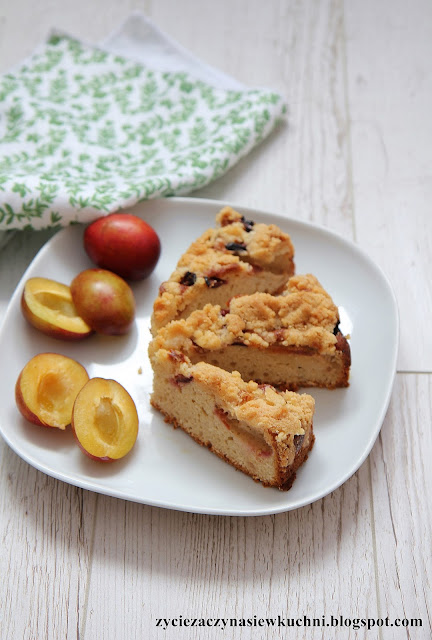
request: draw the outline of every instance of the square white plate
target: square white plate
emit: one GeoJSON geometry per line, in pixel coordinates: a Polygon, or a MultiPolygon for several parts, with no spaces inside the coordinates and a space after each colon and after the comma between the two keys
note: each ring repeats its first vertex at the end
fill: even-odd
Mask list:
{"type": "Polygon", "coordinates": [[[295,247],[296,273],[314,273],[340,308],[342,332],[351,334],[352,369],[349,388],[336,390],[307,390],[317,399],[314,425],[316,443],[307,461],[299,471],[293,486],[287,493],[263,487],[198,445],[184,433],[167,425],[149,403],[152,384],[152,374],[147,356],[150,314],[160,283],[170,275],[182,253],[206,229],[214,225],[215,215],[225,203],[191,198],[174,198],[142,203],[130,211],[145,218],[155,229],[162,241],[162,255],[155,272],[146,280],[132,285],[137,301],[137,320],[131,333],[122,337],[93,336],[75,345],[48,337],[28,325],[21,314],[20,302],[24,281],[33,276],[47,277],[69,284],[76,274],[93,265],[85,254],[82,243],[83,226],[73,226],[60,231],[43,247],[27,270],[10,302],[0,335],[1,370],[0,375],[0,432],[13,450],[31,465],[51,476],[80,487],[116,497],[156,506],[200,513],[228,515],[260,515],[291,510],[318,500],[338,487],[356,471],[367,457],[378,435],[389,402],[395,372],[398,341],[398,315],[394,295],[383,273],[358,247],[326,229],[269,213],[237,207],[248,219],[276,224],[290,234],[295,247]],[[99,463],[86,458],[75,444],[71,432],[37,427],[23,419],[14,405],[14,386],[19,373],[28,360],[39,352],[53,351],[75,358],[87,368],[89,375],[116,379],[129,391],[136,403],[140,421],[140,430],[136,446],[123,460],[110,464],[99,463]]]}

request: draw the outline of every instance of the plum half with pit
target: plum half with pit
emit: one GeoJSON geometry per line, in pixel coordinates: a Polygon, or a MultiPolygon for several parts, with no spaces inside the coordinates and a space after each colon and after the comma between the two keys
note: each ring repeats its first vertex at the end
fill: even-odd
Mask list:
{"type": "Polygon", "coordinates": [[[89,377],[85,368],[75,360],[57,353],[40,353],[32,358],[25,366],[18,377],[15,388],[15,396],[17,408],[26,419],[34,424],[47,427],[53,427],[63,430],[71,423],[73,406],[78,393],[88,381],[89,377]]]}
{"type": "Polygon", "coordinates": [[[97,266],[111,271],[128,280],[140,280],[148,277],[153,271],[160,257],[161,247],[159,237],[153,228],[138,216],[126,213],[113,213],[96,220],[87,227],[84,233],[84,247],[89,257],[97,266]]]}
{"type": "Polygon", "coordinates": [[[131,289],[124,279],[110,271],[96,268],[84,270],[75,277],[71,284],[72,299],[79,314],[92,329],[99,333],[107,335],[121,335],[127,333],[133,324],[135,316],[135,299],[131,289]]]}
{"type": "Polygon", "coordinates": [[[72,416],[72,429],[79,446],[84,453],[92,459],[104,462],[111,462],[124,457],[133,447],[137,439],[139,422],[135,404],[129,393],[121,384],[114,380],[99,378],[92,378],[81,390],[75,401],[72,416]]]}

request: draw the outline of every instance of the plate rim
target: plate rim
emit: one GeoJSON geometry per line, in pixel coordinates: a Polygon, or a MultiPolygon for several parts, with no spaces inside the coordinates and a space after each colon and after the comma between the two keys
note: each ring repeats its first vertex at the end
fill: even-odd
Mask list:
{"type": "MultiPolygon", "coordinates": [[[[394,342],[392,350],[392,361],[388,369],[388,378],[380,412],[375,417],[375,424],[366,447],[355,465],[351,467],[335,482],[318,493],[311,499],[298,500],[295,504],[242,510],[237,509],[204,507],[159,501],[141,500],[123,491],[105,487],[95,480],[90,482],[72,477],[46,465],[20,449],[9,437],[0,420],[0,435],[16,455],[35,468],[49,476],[73,486],[105,495],[155,507],[205,515],[213,515],[247,517],[259,516],[283,513],[313,504],[334,492],[358,471],[368,457],[380,433],[390,402],[396,374],[400,332],[400,322],[397,301],[393,288],[382,267],[375,262],[363,248],[350,239],[345,238],[342,234],[318,223],[302,220],[273,211],[264,210],[230,201],[207,198],[189,197],[170,197],[144,201],[132,207],[128,207],[128,211],[136,210],[138,216],[140,207],[155,204],[170,209],[171,205],[186,205],[196,207],[204,206],[219,209],[225,206],[230,206],[240,211],[246,211],[258,217],[277,217],[288,225],[319,232],[339,243],[358,255],[374,271],[378,274],[389,295],[394,326],[394,342]]],[[[21,296],[22,287],[35,262],[43,257],[59,239],[69,231],[70,225],[56,232],[36,253],[22,275],[8,303],[0,328],[0,335],[21,296]]],[[[90,223],[84,222],[77,224],[83,227],[90,223]]],[[[167,210],[166,215],[172,215],[167,210]]]]}

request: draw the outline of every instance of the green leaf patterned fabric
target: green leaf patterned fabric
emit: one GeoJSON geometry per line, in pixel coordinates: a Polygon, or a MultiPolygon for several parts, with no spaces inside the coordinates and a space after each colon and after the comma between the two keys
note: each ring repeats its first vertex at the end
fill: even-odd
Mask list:
{"type": "Polygon", "coordinates": [[[260,89],[240,90],[219,89],[185,72],[163,72],[85,44],[66,35],[54,35],[18,68],[0,78],[0,229],[39,229],[78,222],[88,222],[106,213],[125,208],[145,199],[189,193],[219,177],[269,134],[283,114],[286,106],[278,93],[260,89]]]}

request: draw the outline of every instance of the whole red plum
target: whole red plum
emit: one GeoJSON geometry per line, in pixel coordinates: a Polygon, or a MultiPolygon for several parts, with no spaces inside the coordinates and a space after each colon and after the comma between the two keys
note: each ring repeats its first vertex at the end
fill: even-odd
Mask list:
{"type": "Polygon", "coordinates": [[[128,280],[140,280],[148,277],[155,268],[160,256],[161,246],[158,235],[150,225],[137,216],[126,213],[113,213],[96,220],[87,227],[84,234],[84,247],[91,260],[98,266],[111,271],[128,280]]]}

